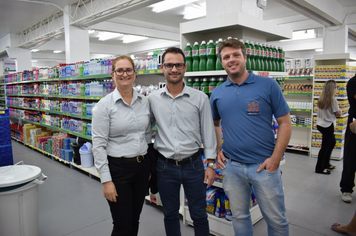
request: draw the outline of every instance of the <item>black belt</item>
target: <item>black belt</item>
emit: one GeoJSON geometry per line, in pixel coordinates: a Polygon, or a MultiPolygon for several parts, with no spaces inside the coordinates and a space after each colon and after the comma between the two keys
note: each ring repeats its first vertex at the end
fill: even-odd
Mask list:
{"type": "Polygon", "coordinates": [[[158,156],[159,158],[164,160],[168,162],[176,165],[177,166],[182,166],[190,163],[195,161],[197,158],[201,156],[201,151],[199,150],[191,156],[186,158],[179,161],[169,158],[164,157],[161,153],[158,152],[158,156]]]}
{"type": "Polygon", "coordinates": [[[106,157],[111,158],[117,161],[121,161],[125,160],[126,161],[130,161],[139,163],[143,161],[144,161],[145,157],[144,155],[140,155],[133,157],[113,157],[108,155],[108,156],[106,157]]]}

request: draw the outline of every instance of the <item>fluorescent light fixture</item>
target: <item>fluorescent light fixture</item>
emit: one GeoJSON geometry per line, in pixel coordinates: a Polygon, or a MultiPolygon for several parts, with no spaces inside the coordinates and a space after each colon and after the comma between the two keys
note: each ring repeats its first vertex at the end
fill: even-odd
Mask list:
{"type": "Polygon", "coordinates": [[[133,61],[135,59],[135,55],[132,55],[130,56],[133,61]]]}
{"type": "Polygon", "coordinates": [[[159,13],[168,10],[178,7],[194,2],[199,1],[197,0],[178,0],[180,1],[174,0],[164,0],[166,1],[161,1],[161,2],[150,5],[151,8],[152,6],[152,11],[156,13],[159,13]]]}
{"type": "Polygon", "coordinates": [[[317,49],[314,50],[317,52],[323,52],[323,49],[321,48],[317,49]]]}
{"type": "Polygon", "coordinates": [[[108,40],[114,38],[120,37],[123,35],[119,33],[107,32],[99,32],[99,40],[102,41],[108,40]]]}
{"type": "Polygon", "coordinates": [[[316,38],[316,33],[314,29],[309,30],[295,31],[294,30],[292,39],[283,40],[279,40],[282,42],[294,40],[310,39],[315,38],[316,38]]]}
{"type": "Polygon", "coordinates": [[[90,34],[95,33],[95,30],[88,30],[89,35],[90,34]]]}
{"type": "Polygon", "coordinates": [[[123,38],[123,43],[129,43],[138,41],[147,39],[148,37],[139,36],[133,35],[124,35],[123,38]]]}
{"type": "Polygon", "coordinates": [[[188,20],[197,18],[206,16],[206,3],[202,3],[202,4],[192,6],[192,7],[189,6],[185,7],[183,19],[187,19],[188,20]]]}
{"type": "Polygon", "coordinates": [[[54,50],[53,53],[61,53],[63,51],[59,50],[54,50]]]}
{"type": "Polygon", "coordinates": [[[153,56],[153,52],[148,52],[147,55],[149,56],[153,56]]]}
{"type": "Polygon", "coordinates": [[[32,49],[31,52],[36,52],[40,51],[40,49],[32,49]]]}
{"type": "Polygon", "coordinates": [[[34,63],[39,61],[37,60],[31,60],[31,62],[35,62],[34,63]]]}

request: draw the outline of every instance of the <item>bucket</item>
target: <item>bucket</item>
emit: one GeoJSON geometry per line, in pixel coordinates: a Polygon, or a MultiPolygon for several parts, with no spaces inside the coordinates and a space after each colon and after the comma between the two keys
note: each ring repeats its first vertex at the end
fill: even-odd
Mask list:
{"type": "Polygon", "coordinates": [[[70,143],[70,145],[73,150],[73,155],[74,163],[78,165],[81,165],[80,155],[79,151],[80,149],[80,145],[78,143],[74,142],[75,143],[70,143]]]}
{"type": "Polygon", "coordinates": [[[0,235],[9,236],[15,235],[24,236],[39,236],[38,227],[38,185],[44,183],[47,178],[41,171],[39,167],[28,165],[19,165],[15,165],[0,167],[0,235]]]}
{"type": "Polygon", "coordinates": [[[88,168],[93,166],[93,161],[92,148],[92,144],[90,142],[86,142],[79,150],[81,162],[81,166],[85,168],[88,168]]]}

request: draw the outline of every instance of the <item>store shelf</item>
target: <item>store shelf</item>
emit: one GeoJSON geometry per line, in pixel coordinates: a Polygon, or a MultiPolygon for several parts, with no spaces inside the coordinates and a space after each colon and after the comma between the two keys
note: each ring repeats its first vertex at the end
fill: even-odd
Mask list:
{"type": "Polygon", "coordinates": [[[339,79],[335,78],[332,78],[328,79],[314,79],[315,82],[325,82],[329,80],[335,80],[337,82],[346,82],[350,79],[349,78],[339,79]]]}
{"type": "MultiPolygon", "coordinates": [[[[346,114],[342,114],[340,117],[336,117],[339,118],[348,117],[348,113],[344,113],[346,114]]],[[[313,112],[313,116],[318,116],[316,115],[318,114],[313,112]]]]}
{"type": "Polygon", "coordinates": [[[69,113],[68,113],[57,111],[42,109],[35,108],[29,107],[23,107],[12,105],[8,105],[8,107],[13,108],[17,108],[27,110],[39,111],[47,113],[56,114],[65,116],[78,118],[82,119],[91,120],[92,118],[93,117],[80,115],[69,113]]]}
{"type": "Polygon", "coordinates": [[[59,98],[77,99],[82,100],[99,100],[105,96],[82,96],[66,95],[62,95],[44,94],[7,94],[7,96],[12,97],[42,97],[59,98]]]}
{"type": "Polygon", "coordinates": [[[317,60],[346,60],[355,61],[356,59],[349,56],[352,54],[348,53],[337,53],[335,54],[324,54],[314,55],[314,59],[317,60]]]}
{"type": "Polygon", "coordinates": [[[311,93],[297,93],[287,92],[283,92],[284,95],[291,95],[306,96],[310,96],[313,94],[311,93]]]}
{"type": "Polygon", "coordinates": [[[290,108],[290,111],[303,112],[310,112],[313,110],[311,109],[294,108],[290,108]]]}
{"type": "Polygon", "coordinates": [[[68,130],[60,128],[53,126],[52,126],[38,122],[28,120],[16,117],[9,117],[11,118],[23,121],[29,123],[35,124],[41,126],[57,131],[59,131],[67,133],[75,136],[84,138],[90,140],[91,140],[91,136],[89,136],[78,133],[68,130]]]}
{"type": "MultiPolygon", "coordinates": [[[[288,147],[285,149],[290,150],[292,150],[297,151],[309,153],[310,151],[310,147],[307,151],[307,149],[298,148],[294,147],[288,147]]],[[[295,145],[289,144],[291,146],[297,146],[299,145],[295,145]]]]}
{"type": "MultiPolygon", "coordinates": [[[[334,135],[344,135],[346,133],[346,129],[341,132],[338,131],[334,132],[334,135]]],[[[312,129],[312,132],[315,132],[320,133],[318,130],[312,129]]]]}
{"type": "Polygon", "coordinates": [[[311,128],[311,125],[307,125],[297,124],[292,124],[292,127],[298,127],[307,128],[311,128]]]}
{"type": "Polygon", "coordinates": [[[281,77],[285,79],[283,80],[301,80],[306,79],[308,80],[313,79],[313,76],[292,76],[288,77],[281,77]]]}
{"type": "Polygon", "coordinates": [[[137,71],[137,74],[140,75],[146,75],[155,74],[162,73],[162,70],[160,69],[156,69],[158,70],[141,70],[137,71]]]}
{"type": "MultiPolygon", "coordinates": [[[[345,97],[334,97],[338,100],[347,100],[348,99],[346,95],[345,97]]],[[[320,96],[315,96],[314,94],[313,99],[319,99],[320,96]]]]}

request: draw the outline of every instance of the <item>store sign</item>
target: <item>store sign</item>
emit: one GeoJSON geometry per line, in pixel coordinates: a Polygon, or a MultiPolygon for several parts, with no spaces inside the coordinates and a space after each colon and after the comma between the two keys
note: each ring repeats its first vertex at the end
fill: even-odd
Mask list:
{"type": "Polygon", "coordinates": [[[4,70],[4,74],[16,72],[16,62],[11,60],[6,60],[2,63],[4,63],[3,66],[4,70]]]}

